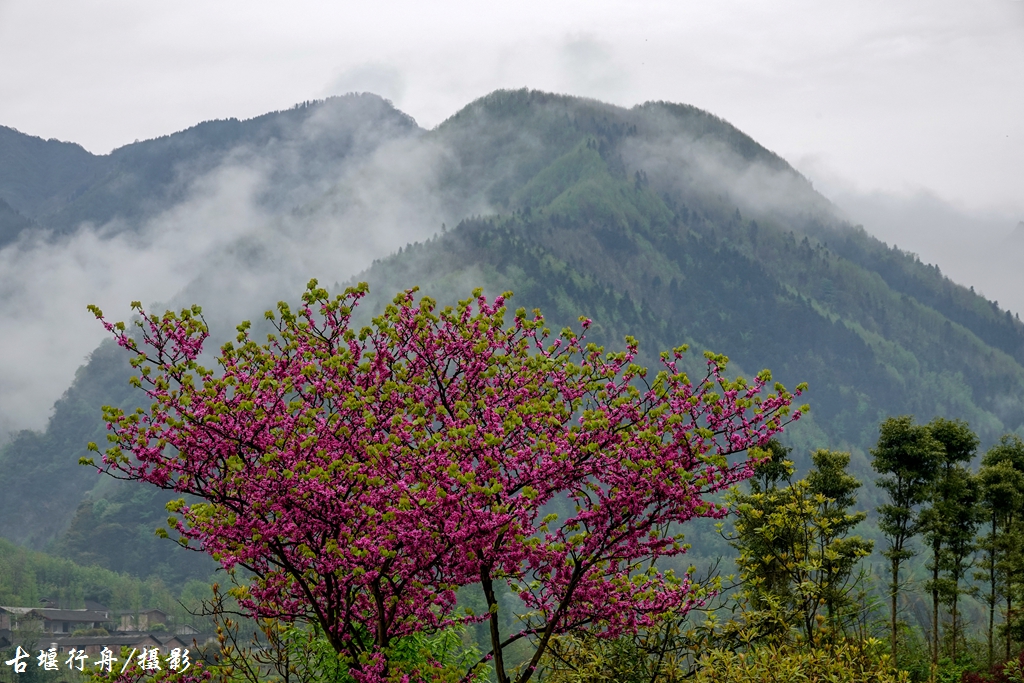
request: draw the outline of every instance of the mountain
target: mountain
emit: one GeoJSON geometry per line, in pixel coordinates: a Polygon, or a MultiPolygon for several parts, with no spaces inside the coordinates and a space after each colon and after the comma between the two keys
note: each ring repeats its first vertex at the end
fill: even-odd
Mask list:
{"type": "MultiPolygon", "coordinates": [[[[274,112],[242,122],[237,119],[208,121],[172,135],[127,145],[103,156],[93,155],[77,145],[28,136],[0,126],[0,200],[58,234],[69,232],[84,224],[102,225],[114,222],[117,229],[132,229],[148,218],[185,200],[193,182],[228,162],[238,165],[261,164],[272,166],[262,201],[272,205],[297,188],[318,188],[333,178],[346,161],[366,155],[385,141],[420,132],[414,121],[376,96],[360,95],[302,104],[286,111],[274,112]]],[[[0,247],[10,241],[0,233],[0,247]]]]}
{"type": "Polygon", "coordinates": [[[110,162],[106,159],[92,154],[77,144],[28,136],[8,127],[0,126],[0,198],[22,214],[33,219],[45,216],[66,205],[87,188],[92,179],[104,174],[110,162]]]}
{"type": "MultiPolygon", "coordinates": [[[[29,229],[70,230],[84,222],[114,221],[115,230],[129,230],[188,196],[188,181],[238,161],[265,169],[269,181],[257,201],[285,225],[299,216],[305,229],[288,232],[288,243],[341,260],[312,228],[333,219],[354,246],[372,239],[385,220],[364,231],[338,218],[343,208],[362,200],[361,217],[389,216],[395,204],[422,196],[420,219],[442,203],[457,219],[437,234],[410,231],[397,252],[381,256],[352,279],[371,283],[366,311],[381,307],[398,291],[414,286],[442,301],[455,301],[480,285],[491,295],[512,289],[512,305],[543,309],[555,330],[585,314],[595,321],[588,338],[614,350],[627,333],[639,338],[647,365],[656,365],[657,351],[687,343],[692,347],[691,369],[700,370],[704,348],[727,354],[747,377],[768,366],[787,387],[809,381],[811,414],[787,435],[802,460],[815,447],[850,449],[855,475],[870,480],[867,455],[882,419],[895,413],[967,419],[988,444],[1004,432],[1024,429],[1024,327],[1018,319],[911,255],[880,242],[837,216],[833,206],[784,160],[718,117],[690,106],[654,102],[627,109],[588,100],[523,90],[496,92],[472,103],[429,132],[379,98],[364,95],[317,103],[247,121],[209,122],[169,137],[122,147],[92,167],[73,148],[21,141],[41,154],[23,162],[42,178],[55,177],[61,154],[90,169],[85,191],[60,196],[71,180],[26,186],[16,197],[4,179],[0,197],[36,222],[29,229]],[[374,155],[375,175],[351,164],[374,155]]],[[[96,479],[75,465],[89,440],[100,442],[99,405],[106,403],[128,406],[141,399],[127,390],[123,353],[109,345],[96,349],[56,408],[45,433],[20,433],[0,453],[0,535],[81,560],[139,573],[159,564],[170,581],[203,574],[208,567],[178,570],[172,544],[143,545],[130,558],[96,551],[119,538],[143,539],[160,522],[159,498],[131,484],[96,479]]],[[[205,279],[231,275],[209,270],[172,303],[178,305],[217,297],[205,279]]],[[[239,237],[250,252],[278,237],[268,231],[239,237]]],[[[347,283],[352,273],[337,269],[296,274],[347,283]]],[[[251,296],[250,305],[270,308],[274,300],[251,296]]],[[[259,265],[270,278],[276,251],[259,265]]],[[[874,493],[866,490],[861,503],[872,506],[874,493]]]]}
{"type": "Polygon", "coordinates": [[[6,202],[0,199],[0,244],[5,244],[15,241],[21,233],[27,229],[32,230],[35,226],[35,222],[24,216],[12,207],[6,202]]]}

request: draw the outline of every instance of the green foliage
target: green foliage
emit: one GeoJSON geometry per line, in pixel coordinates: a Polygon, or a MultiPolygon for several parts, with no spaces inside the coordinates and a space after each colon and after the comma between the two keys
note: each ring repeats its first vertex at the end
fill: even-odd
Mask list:
{"type": "Polygon", "coordinates": [[[1024,472],[1016,469],[1012,460],[991,457],[996,447],[986,457],[978,474],[983,522],[987,532],[977,543],[982,554],[978,562],[979,570],[973,577],[985,583],[986,589],[983,596],[988,612],[986,633],[989,667],[994,663],[995,627],[996,612],[1001,599],[1009,595],[1007,579],[1012,577],[1012,570],[1014,549],[1021,544],[1015,522],[1024,506],[1024,472]]]}
{"type": "Polygon", "coordinates": [[[741,652],[715,650],[701,657],[699,671],[692,680],[696,683],[788,683],[792,681],[828,681],[836,683],[893,683],[909,681],[908,673],[896,671],[890,656],[884,653],[882,643],[873,639],[864,642],[846,641],[803,647],[787,645],[769,645],[741,652]]]}
{"type": "MultiPolygon", "coordinates": [[[[152,489],[136,487],[127,482],[112,481],[100,484],[79,504],[70,524],[54,547],[55,552],[82,565],[95,565],[141,577],[156,577],[176,591],[190,580],[205,579],[212,575],[217,566],[206,554],[187,551],[157,536],[155,530],[165,526],[167,518],[166,503],[181,496],[152,489]]],[[[92,472],[84,470],[78,476],[90,479],[92,472]]]]}
{"type": "Polygon", "coordinates": [[[0,499],[0,535],[40,550],[66,526],[83,496],[96,485],[98,478],[86,475],[74,466],[85,452],[85,442],[103,441],[106,426],[97,418],[96,406],[109,399],[120,406],[129,399],[129,388],[125,385],[130,368],[114,343],[105,343],[92,353],[88,363],[78,370],[73,384],[56,403],[46,433],[22,431],[0,449],[0,487],[4,492],[0,499]]]}
{"type": "Polygon", "coordinates": [[[542,661],[541,680],[562,683],[581,683],[593,681],[608,681],[645,683],[651,681],[680,681],[691,678],[697,672],[701,655],[711,650],[724,651],[746,650],[767,643],[788,642],[787,635],[790,628],[789,614],[785,612],[777,600],[768,595],[760,609],[751,609],[747,601],[736,603],[720,595],[702,608],[681,616],[669,615],[634,634],[610,639],[586,632],[571,633],[557,637],[542,661]]]}
{"type": "Polygon", "coordinates": [[[950,608],[952,618],[949,631],[952,659],[956,661],[956,646],[962,637],[961,626],[958,621],[960,596],[963,591],[962,583],[972,565],[968,558],[975,550],[975,536],[980,517],[978,481],[965,466],[972,460],[978,445],[978,438],[965,422],[937,418],[927,425],[929,432],[939,446],[938,467],[928,496],[929,504],[920,514],[921,529],[931,550],[930,566],[932,576],[926,587],[932,594],[932,662],[937,665],[939,657],[940,630],[939,613],[940,602],[950,608]]]}
{"type": "Polygon", "coordinates": [[[921,531],[919,506],[927,500],[942,452],[942,446],[936,441],[927,427],[914,424],[911,416],[889,417],[880,425],[878,443],[871,452],[874,457],[872,465],[877,472],[883,475],[876,483],[888,496],[889,502],[878,507],[880,529],[889,541],[889,548],[882,554],[890,560],[890,645],[893,652],[897,651],[897,619],[901,564],[915,555],[907,543],[921,531]]]}
{"type": "Polygon", "coordinates": [[[989,588],[987,599],[989,610],[988,641],[991,652],[995,635],[994,623],[996,606],[1001,596],[1004,606],[1004,621],[1000,629],[1005,643],[1005,658],[1009,659],[1014,640],[1018,642],[1024,641],[1024,613],[1019,606],[1024,600],[1024,441],[1016,435],[1006,434],[985,454],[979,475],[983,508],[989,532],[982,544],[986,554],[985,565],[988,572],[989,588]]]}
{"type": "Polygon", "coordinates": [[[939,683],[961,683],[966,673],[978,670],[979,664],[972,657],[962,652],[957,658],[945,657],[941,657],[938,662],[936,668],[935,680],[939,683]]]}
{"type": "MultiPolygon", "coordinates": [[[[352,661],[345,652],[338,652],[317,623],[289,623],[267,619],[256,621],[235,619],[237,605],[214,584],[212,595],[204,604],[204,612],[213,618],[218,636],[218,648],[207,656],[217,663],[210,670],[218,683],[355,683],[350,673],[352,661]]],[[[457,626],[432,634],[420,633],[397,639],[389,647],[388,660],[395,677],[410,675],[412,680],[429,680],[441,683],[471,683],[487,680],[487,667],[480,664],[480,650],[467,641],[465,627],[457,626]]]]}
{"type": "MultiPolygon", "coordinates": [[[[97,601],[114,611],[131,613],[144,608],[158,608],[168,613],[176,624],[187,624],[201,631],[213,628],[208,620],[198,615],[203,601],[210,596],[210,585],[200,581],[191,581],[177,596],[157,578],[143,579],[97,567],[80,566],[68,560],[29,550],[0,539],[0,605],[32,607],[39,606],[41,597],[53,600],[64,608],[82,609],[86,600],[97,601]]],[[[100,628],[78,630],[72,635],[108,635],[107,629],[100,628]]],[[[31,634],[21,633],[26,648],[33,643],[31,634]]],[[[20,683],[25,683],[27,679],[23,676],[16,679],[20,683]]]]}
{"type": "Polygon", "coordinates": [[[108,167],[106,157],[92,154],[77,144],[25,135],[11,128],[0,126],[0,157],[5,161],[0,167],[0,201],[10,206],[10,211],[0,208],[0,247],[8,244],[25,225],[17,225],[27,218],[40,216],[68,201],[83,184],[105,175],[108,167]],[[12,217],[2,215],[16,210],[18,215],[12,217]],[[17,229],[3,230],[5,221],[8,227],[17,229]]]}
{"type": "Polygon", "coordinates": [[[921,529],[919,506],[927,500],[942,452],[940,444],[935,440],[926,426],[914,425],[912,416],[887,418],[880,426],[878,443],[871,452],[874,457],[872,465],[877,472],[883,475],[876,483],[888,496],[890,502],[879,507],[880,528],[890,541],[890,548],[884,555],[895,562],[909,558],[914,554],[906,545],[907,541],[917,535],[921,529]]]}
{"type": "Polygon", "coordinates": [[[85,599],[98,601],[115,610],[123,610],[156,607],[172,613],[177,604],[173,596],[163,583],[155,579],[147,581],[101,568],[80,566],[70,561],[19,547],[8,541],[0,538],[0,604],[20,606],[37,606],[41,598],[49,598],[72,608],[81,608],[85,599]]]}
{"type": "MultiPolygon", "coordinates": [[[[595,683],[602,681],[621,683],[646,683],[653,680],[674,683],[692,675],[693,643],[684,643],[659,629],[652,629],[637,636],[602,639],[589,634],[569,634],[555,638],[544,660],[541,680],[550,683],[595,683]]],[[[668,625],[662,628],[674,628],[668,625]]]]}
{"type": "Polygon", "coordinates": [[[929,681],[932,673],[931,658],[931,649],[924,635],[920,630],[900,621],[898,625],[899,631],[894,662],[898,662],[899,669],[908,673],[909,680],[913,683],[921,683],[929,681]]]}
{"type": "Polygon", "coordinates": [[[22,231],[29,230],[35,227],[34,222],[27,218],[17,211],[0,197],[0,247],[16,240],[22,231]]]}
{"type": "MultiPolygon", "coordinates": [[[[103,628],[82,628],[74,630],[71,634],[73,636],[106,636],[110,635],[109,631],[103,628]]],[[[156,624],[148,630],[152,631],[166,631],[166,626],[163,624],[156,624]]]]}
{"type": "Polygon", "coordinates": [[[968,673],[963,678],[963,683],[1024,683],[1024,651],[1021,651],[1018,656],[990,668],[990,672],[986,674],[976,673],[968,673]]]}
{"type": "Polygon", "coordinates": [[[737,511],[731,543],[739,552],[737,560],[745,593],[755,609],[763,609],[776,600],[810,642],[823,624],[832,634],[845,630],[856,607],[850,593],[855,588],[854,571],[856,563],[871,552],[872,543],[850,533],[867,515],[863,512],[850,512],[857,501],[853,494],[862,484],[846,472],[850,457],[848,453],[819,450],[812,454],[813,468],[805,479],[792,481],[792,463],[782,459],[786,452],[776,444],[769,444],[769,459],[756,469],[750,493],[733,492],[731,500],[737,511]]]}
{"type": "Polygon", "coordinates": [[[0,449],[0,536],[69,559],[80,565],[92,565],[145,579],[156,578],[176,590],[190,580],[210,577],[216,565],[202,553],[190,553],[155,536],[153,531],[166,523],[165,503],[172,497],[160,492],[139,489],[129,483],[103,479],[76,465],[87,452],[87,442],[105,442],[106,426],[97,416],[97,407],[107,403],[131,410],[138,399],[126,381],[133,371],[115,343],[103,343],[91,355],[87,364],[80,368],[71,387],[55,405],[53,415],[45,433],[22,431],[0,449]]]}

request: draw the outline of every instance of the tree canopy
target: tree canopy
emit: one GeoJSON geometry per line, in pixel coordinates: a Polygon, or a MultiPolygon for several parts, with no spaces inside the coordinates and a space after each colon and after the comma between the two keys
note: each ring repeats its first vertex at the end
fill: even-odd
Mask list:
{"type": "Polygon", "coordinates": [[[221,347],[218,373],[198,363],[208,331],[199,307],[152,317],[140,308],[135,327],[103,321],[142,373],[132,380],[153,400],[150,410],[106,409],[110,444],[99,468],[116,477],[143,481],[200,499],[172,503],[170,524],[182,544],[195,544],[229,568],[244,566],[254,578],[236,592],[240,603],[255,616],[318,623],[359,681],[384,681],[390,676],[389,651],[404,636],[468,621],[489,623],[492,650],[480,663],[492,661],[499,681],[529,681],[553,634],[585,629],[608,637],[643,626],[666,611],[684,612],[707,596],[689,575],[657,570],[654,561],[686,552],[678,523],[697,517],[721,518],[727,507],[704,498],[752,475],[752,461],[727,457],[765,443],[805,409],[790,411],[793,396],[763,372],[750,382],[725,377],[726,358],[707,353],[707,374],[694,384],[677,366],[685,347],[662,354],[663,368],[655,377],[633,362],[638,344],[628,337],[625,351],[608,354],[567,328],[553,340],[540,315],[520,309],[506,328],[506,294],[490,302],[481,294],[440,311],[429,297],[414,302],[414,289],[401,294],[367,327],[355,330],[351,321],[365,284],[333,298],[313,280],[296,312],[283,302],[267,316],[276,330],[263,345],[252,339],[248,322],[239,326],[237,340],[221,347]],[[495,585],[506,582],[527,613],[516,632],[502,634],[495,585]],[[486,614],[464,614],[456,609],[456,590],[472,584],[483,594],[486,614]],[[532,644],[532,655],[510,672],[502,652],[517,640],[532,644]],[[568,514],[550,512],[559,501],[568,514]]]}

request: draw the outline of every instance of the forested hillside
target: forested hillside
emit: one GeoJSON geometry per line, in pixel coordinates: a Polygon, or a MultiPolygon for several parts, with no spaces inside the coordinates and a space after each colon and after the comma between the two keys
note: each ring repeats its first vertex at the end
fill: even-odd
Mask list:
{"type": "MultiPolygon", "coordinates": [[[[853,472],[870,480],[866,457],[884,417],[899,414],[966,419],[988,446],[1005,432],[1024,429],[1024,324],[973,292],[946,279],[938,269],[873,239],[866,228],[846,225],[805,179],[780,158],[726,122],[692,107],[657,102],[626,109],[591,101],[528,91],[497,92],[467,106],[434,130],[422,129],[375,96],[344,97],[246,121],[210,122],[159,140],[141,142],[95,159],[74,145],[28,140],[5,128],[0,141],[25,172],[7,166],[1,179],[0,233],[10,241],[22,230],[70,231],[81,223],[112,221],[124,229],[181,199],[190,174],[204,174],[230,158],[256,164],[273,161],[263,205],[284,215],[316,215],[324,206],[355,201],[337,188],[338,161],[390,140],[409,139],[438,151],[432,185],[405,190],[433,194],[456,207],[477,207],[428,240],[406,245],[354,277],[372,286],[366,308],[378,308],[400,290],[420,285],[422,292],[451,302],[481,285],[490,294],[513,290],[513,306],[540,307],[556,329],[586,314],[595,323],[587,337],[614,350],[628,333],[638,338],[648,365],[659,351],[687,342],[698,362],[704,348],[729,355],[732,370],[749,376],[766,367],[788,386],[808,381],[811,415],[787,437],[800,464],[817,447],[853,450],[853,472]]],[[[174,545],[151,537],[161,520],[163,499],[132,485],[102,479],[77,463],[88,441],[102,442],[101,404],[128,406],[141,399],[126,386],[129,371],[119,350],[108,344],[97,349],[55,409],[46,432],[17,434],[0,453],[0,536],[138,576],[155,573],[174,583],[209,572],[209,564],[189,565],[174,545]]],[[[303,273],[344,285],[351,272],[303,273]]],[[[204,302],[200,286],[174,305],[204,302]]],[[[397,166],[416,162],[414,155],[387,157],[397,166]]]]}
{"type": "MultiPolygon", "coordinates": [[[[194,182],[224,165],[271,165],[267,186],[259,199],[271,207],[296,188],[307,189],[306,200],[324,191],[349,159],[363,157],[385,141],[419,133],[414,121],[374,95],[344,97],[267,114],[247,121],[232,119],[205,122],[171,135],[127,145],[103,156],[93,155],[77,145],[27,136],[0,126],[0,199],[28,218],[59,234],[71,232],[84,223],[124,230],[136,229],[143,221],[187,199],[194,182]]],[[[0,247],[15,237],[0,223],[0,247]]]]}

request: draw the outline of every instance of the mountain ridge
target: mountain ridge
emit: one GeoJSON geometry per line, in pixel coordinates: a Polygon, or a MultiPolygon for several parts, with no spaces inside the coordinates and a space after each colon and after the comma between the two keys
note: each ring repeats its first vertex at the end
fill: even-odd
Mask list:
{"type": "MultiPolygon", "coordinates": [[[[317,156],[345,155],[357,132],[339,126],[321,125],[342,117],[377,123],[385,116],[393,128],[420,131],[414,120],[374,94],[354,94],[306,103],[247,119],[228,118],[201,122],[186,129],[116,148],[106,155],[95,155],[76,144],[43,139],[0,127],[0,159],[4,159],[7,172],[0,171],[0,198],[41,225],[59,234],[71,232],[84,222],[99,225],[117,220],[135,222],[184,199],[188,178],[210,172],[232,154],[240,155],[246,147],[297,144],[299,153],[317,156]],[[51,178],[64,166],[72,166],[64,176],[49,183],[37,182],[42,187],[33,194],[22,189],[26,169],[36,176],[51,178]],[[47,165],[27,163],[22,158],[45,147],[47,165]],[[306,146],[302,137],[309,127],[321,132],[306,146]]],[[[10,242],[0,237],[0,247],[10,242]]]]}
{"type": "MultiPolygon", "coordinates": [[[[134,151],[122,157],[130,174],[154,160],[223,159],[236,152],[246,163],[274,165],[268,176],[303,191],[260,200],[283,215],[330,203],[338,193],[330,178],[314,178],[310,191],[304,187],[313,172],[338,172],[395,140],[407,146],[383,159],[398,166],[417,162],[416,144],[438,150],[425,189],[398,184],[396,192],[422,191],[461,207],[488,206],[484,213],[467,213],[440,234],[409,241],[356,276],[372,283],[366,309],[380,308],[398,291],[417,285],[442,302],[452,302],[480,285],[491,295],[513,289],[513,306],[540,307],[553,324],[571,324],[582,314],[594,319],[590,339],[615,349],[627,333],[640,338],[647,363],[654,365],[657,351],[689,342],[696,371],[704,348],[729,355],[736,369],[750,375],[767,366],[788,386],[809,380],[812,412],[790,437],[801,452],[822,446],[852,450],[856,475],[869,478],[867,455],[881,418],[898,413],[967,418],[989,444],[1003,432],[1024,429],[1024,324],[907,253],[884,244],[837,216],[829,201],[787,162],[717,116],[686,105],[652,102],[629,109],[562,95],[520,90],[497,92],[474,101],[428,132],[380,99],[348,100],[349,109],[324,118],[331,130],[279,127],[261,148],[234,149],[235,123],[203,127],[203,135],[224,133],[212,152],[195,146],[192,156],[134,151]],[[306,169],[287,165],[307,150],[316,153],[306,169]],[[288,146],[289,130],[305,137],[288,146]],[[338,143],[314,150],[324,140],[338,143]]],[[[41,474],[73,467],[88,440],[101,442],[97,391],[109,402],[127,406],[134,400],[124,384],[128,371],[116,362],[117,349],[102,347],[92,355],[43,434],[22,433],[0,451],[0,491],[38,493],[41,474]],[[64,418],[69,398],[89,394],[78,404],[83,423],[64,418]]],[[[0,497],[0,535],[121,570],[118,559],[89,556],[94,529],[144,530],[123,515],[136,503],[141,520],[156,519],[153,500],[133,502],[131,489],[93,483],[83,478],[62,494],[61,507],[44,526],[22,512],[32,501],[16,492],[0,497]]],[[[141,190],[109,185],[93,189],[108,198],[141,190]]],[[[317,272],[321,281],[349,282],[351,273],[317,272]]],[[[158,209],[133,196],[137,211],[136,222],[158,209]]],[[[169,165],[153,187],[166,194],[169,165]]],[[[309,105],[300,114],[315,116],[319,105],[309,105]]],[[[378,210],[397,196],[384,193],[378,210]]],[[[241,137],[259,139],[255,127],[241,137]]],[[[213,292],[198,286],[189,296],[213,292]]]]}

